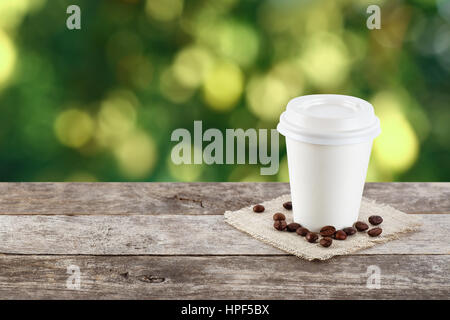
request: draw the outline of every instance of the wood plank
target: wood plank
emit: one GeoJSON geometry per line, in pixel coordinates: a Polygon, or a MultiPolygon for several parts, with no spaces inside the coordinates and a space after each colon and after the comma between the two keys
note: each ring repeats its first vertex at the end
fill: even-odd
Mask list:
{"type": "MultiPolygon", "coordinates": [[[[4,215],[0,218],[0,253],[19,254],[71,254],[94,255],[198,255],[248,255],[269,254],[282,255],[286,253],[261,242],[239,231],[225,223],[223,217],[218,215],[178,215],[92,216],[48,216],[34,215],[28,216],[4,215]]],[[[450,234],[450,215],[434,214],[421,215],[424,223],[418,232],[406,235],[402,239],[394,241],[365,250],[366,254],[450,254],[450,248],[447,235],[450,234]]]]}
{"type": "MultiPolygon", "coordinates": [[[[235,210],[245,206],[271,199],[289,192],[289,185],[285,183],[0,183],[0,214],[83,215],[115,215],[136,214],[147,215],[170,214],[192,214],[203,215],[222,214],[227,210],[235,210]]],[[[450,213],[450,183],[367,183],[364,192],[365,196],[393,206],[400,210],[411,213],[450,213]]]]}
{"type": "Polygon", "coordinates": [[[104,214],[111,215],[136,214],[148,215],[157,214],[223,214],[225,210],[235,210],[253,203],[273,198],[289,192],[289,184],[255,183],[0,183],[0,214],[42,214],[51,215],[55,214],[88,215],[104,214]]]}
{"type": "Polygon", "coordinates": [[[443,213],[450,213],[450,183],[434,183],[430,182],[424,183],[409,183],[398,182],[394,183],[366,183],[364,191],[364,196],[377,200],[377,201],[391,205],[397,209],[407,213],[415,214],[416,213],[432,213],[436,214],[443,213]]]}
{"type": "Polygon", "coordinates": [[[292,256],[228,256],[220,257],[176,256],[136,256],[130,257],[116,256],[112,257],[96,256],[0,256],[0,299],[228,299],[404,299],[448,299],[450,295],[450,284],[448,277],[450,270],[450,255],[422,256],[397,256],[394,260],[391,255],[369,256],[339,257],[323,262],[308,262],[292,256]],[[79,266],[81,274],[80,290],[67,289],[66,282],[68,278],[67,269],[69,265],[79,266]],[[367,288],[368,266],[378,266],[380,270],[380,289],[367,288]]]}

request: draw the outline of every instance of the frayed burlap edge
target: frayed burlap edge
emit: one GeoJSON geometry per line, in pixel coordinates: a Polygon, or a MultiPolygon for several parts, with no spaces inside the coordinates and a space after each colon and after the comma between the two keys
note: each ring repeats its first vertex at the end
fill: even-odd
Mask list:
{"type": "Polygon", "coordinates": [[[380,244],[393,240],[399,239],[402,235],[419,229],[421,222],[420,217],[404,213],[388,205],[377,203],[376,201],[369,199],[363,197],[359,216],[359,220],[364,221],[371,215],[378,215],[382,216],[384,220],[382,224],[383,233],[378,237],[369,237],[366,232],[361,232],[349,237],[344,241],[335,240],[330,248],[321,247],[318,243],[312,244],[308,243],[304,238],[299,236],[295,233],[277,231],[273,227],[272,215],[276,212],[281,212],[285,214],[288,223],[292,221],[292,212],[284,209],[282,205],[285,201],[290,201],[290,194],[287,194],[261,204],[267,209],[262,213],[254,213],[251,206],[240,209],[236,211],[229,211],[225,212],[225,222],[261,241],[301,258],[308,260],[326,260],[337,255],[345,255],[380,244]]]}

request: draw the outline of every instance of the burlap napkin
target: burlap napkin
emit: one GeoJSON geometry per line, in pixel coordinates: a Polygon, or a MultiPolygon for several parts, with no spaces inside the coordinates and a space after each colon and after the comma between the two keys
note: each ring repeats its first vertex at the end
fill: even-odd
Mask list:
{"type": "Polygon", "coordinates": [[[363,197],[359,215],[359,220],[366,222],[370,225],[367,221],[368,217],[372,215],[378,215],[382,216],[384,221],[380,226],[383,230],[381,235],[373,238],[368,236],[366,232],[358,232],[354,235],[350,236],[344,241],[334,240],[331,246],[327,248],[322,247],[318,242],[314,244],[308,243],[305,238],[293,233],[285,231],[283,232],[278,231],[273,228],[273,214],[277,212],[281,212],[285,214],[287,223],[293,222],[292,212],[283,208],[282,204],[287,201],[290,201],[290,194],[262,203],[266,210],[262,213],[253,213],[252,206],[231,212],[229,211],[225,212],[225,221],[238,229],[247,233],[255,238],[294,255],[309,260],[325,260],[337,255],[343,255],[347,254],[382,243],[399,238],[400,235],[418,229],[421,224],[420,217],[404,213],[387,205],[377,203],[369,199],[363,197]]]}

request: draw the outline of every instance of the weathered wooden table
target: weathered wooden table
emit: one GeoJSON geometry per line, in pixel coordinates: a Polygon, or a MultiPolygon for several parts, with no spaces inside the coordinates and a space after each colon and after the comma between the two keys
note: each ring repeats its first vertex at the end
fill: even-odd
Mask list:
{"type": "Polygon", "coordinates": [[[226,224],[223,218],[224,212],[273,198],[289,192],[289,184],[274,183],[0,183],[0,299],[48,298],[52,299],[111,298],[162,299],[255,299],[398,298],[449,299],[450,295],[450,213],[450,183],[367,183],[364,196],[389,204],[402,211],[422,216],[424,224],[420,231],[397,240],[347,256],[336,257],[324,262],[309,262],[290,255],[254,239],[226,224]],[[369,266],[377,266],[380,271],[380,289],[367,286],[369,266]],[[76,268],[80,270],[79,288],[71,281],[76,274],[76,268]],[[68,266],[74,271],[74,275],[68,274],[68,266]]]}

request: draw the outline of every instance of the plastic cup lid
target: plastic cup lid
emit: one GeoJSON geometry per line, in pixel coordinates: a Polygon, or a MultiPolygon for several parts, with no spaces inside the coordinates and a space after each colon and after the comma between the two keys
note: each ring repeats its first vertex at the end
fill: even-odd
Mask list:
{"type": "Polygon", "coordinates": [[[315,144],[330,145],[339,145],[360,143],[368,141],[379,135],[381,131],[379,119],[375,116],[373,106],[365,100],[351,96],[328,94],[320,94],[316,95],[308,95],[295,98],[289,101],[286,108],[286,111],[281,114],[279,123],[277,129],[281,134],[294,140],[315,144]]]}

